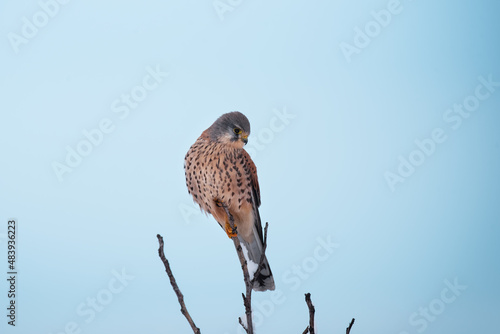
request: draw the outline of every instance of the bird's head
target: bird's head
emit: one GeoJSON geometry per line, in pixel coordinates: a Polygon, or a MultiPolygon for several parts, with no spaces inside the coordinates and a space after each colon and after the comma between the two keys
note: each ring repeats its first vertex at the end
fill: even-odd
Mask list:
{"type": "Polygon", "coordinates": [[[226,144],[232,146],[232,147],[241,149],[248,141],[248,137],[250,134],[250,124],[246,116],[239,112],[236,111],[224,114],[217,119],[206,131],[211,140],[217,142],[226,144]]]}

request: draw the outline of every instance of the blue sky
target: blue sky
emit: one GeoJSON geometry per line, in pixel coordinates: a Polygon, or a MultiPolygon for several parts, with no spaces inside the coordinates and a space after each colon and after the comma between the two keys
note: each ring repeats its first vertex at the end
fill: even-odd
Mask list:
{"type": "MultiPolygon", "coordinates": [[[[309,319],[303,293],[310,292],[317,311],[316,325],[321,333],[343,332],[352,317],[357,318],[352,333],[413,334],[491,332],[498,328],[500,210],[498,205],[500,154],[500,77],[498,35],[500,5],[495,1],[368,1],[268,2],[255,0],[110,2],[41,0],[37,1],[4,1],[0,6],[1,89],[0,148],[3,158],[0,168],[0,247],[7,260],[7,220],[17,219],[17,329],[7,324],[5,315],[0,325],[4,333],[190,333],[157,254],[157,232],[165,238],[165,249],[192,316],[203,333],[239,333],[237,318],[245,313],[239,294],[245,290],[234,247],[211,217],[206,217],[194,205],[185,188],[183,158],[191,144],[221,114],[235,110],[245,113],[253,129],[247,147],[258,168],[262,199],[261,218],[270,223],[267,255],[276,280],[276,293],[254,293],[255,320],[258,333],[302,333],[309,319]]],[[[2,279],[0,302],[4,311],[9,302],[7,281],[2,279]]]]}

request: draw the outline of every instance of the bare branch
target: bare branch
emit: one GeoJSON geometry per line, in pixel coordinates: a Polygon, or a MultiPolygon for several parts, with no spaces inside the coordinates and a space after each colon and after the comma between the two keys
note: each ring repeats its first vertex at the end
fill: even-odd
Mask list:
{"type": "Polygon", "coordinates": [[[353,318],[349,325],[346,329],[346,334],[350,334],[351,329],[355,321],[355,318],[353,318]]]}
{"type": "Polygon", "coordinates": [[[308,307],[309,309],[309,327],[306,329],[308,329],[310,334],[315,334],[314,325],[314,320],[315,308],[311,300],[311,295],[310,293],[306,293],[305,295],[305,299],[308,307]]]}
{"type": "Polygon", "coordinates": [[[181,307],[181,312],[186,318],[192,329],[195,334],[201,334],[200,330],[195,324],[188,311],[184,302],[184,298],[177,284],[172,272],[168,261],[164,253],[164,243],[163,238],[160,234],[156,234],[159,242],[159,248],[158,252],[161,259],[164,264],[167,273],[174,291],[176,293],[179,303],[181,307]]]}
{"type": "MultiPolygon", "coordinates": [[[[246,290],[246,295],[242,295],[245,308],[245,312],[247,321],[247,326],[245,327],[240,318],[240,323],[246,332],[248,334],[253,334],[252,310],[251,305],[252,282],[250,281],[248,268],[246,259],[245,259],[240,241],[237,236],[232,237],[241,265],[243,273],[246,290]]],[[[232,230],[237,232],[237,227],[234,222],[234,219],[226,205],[222,202],[222,206],[225,210],[228,217],[229,223],[232,230]]]]}
{"type": "MultiPolygon", "coordinates": [[[[246,290],[246,294],[242,294],[246,317],[246,326],[240,316],[238,319],[240,324],[247,334],[253,334],[253,327],[251,301],[252,288],[256,278],[259,274],[263,267],[267,245],[267,237],[268,225],[267,221],[264,229],[262,254],[256,271],[252,280],[250,280],[247,262],[243,253],[242,246],[237,236],[237,227],[234,222],[234,218],[229,212],[228,208],[223,203],[223,206],[228,216],[229,224],[236,236],[232,237],[242,268],[246,290]]],[[[188,311],[184,302],[184,297],[179,288],[174,277],[167,259],[164,253],[164,241],[161,235],[157,234],[159,245],[158,253],[164,265],[174,291],[176,294],[181,308],[181,312],[186,318],[192,329],[195,334],[201,334],[200,329],[195,324],[188,311]]],[[[305,300],[309,310],[309,324],[302,334],[315,334],[314,322],[315,308],[312,302],[310,293],[305,293],[305,300]]],[[[346,329],[346,334],[349,334],[355,321],[354,317],[346,329]]]]}

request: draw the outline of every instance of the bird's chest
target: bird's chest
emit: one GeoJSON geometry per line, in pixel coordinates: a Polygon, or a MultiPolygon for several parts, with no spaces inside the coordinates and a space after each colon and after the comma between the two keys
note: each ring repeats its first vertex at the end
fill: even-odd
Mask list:
{"type": "Polygon", "coordinates": [[[218,193],[223,192],[231,192],[241,185],[243,178],[246,173],[241,154],[236,151],[221,151],[214,154],[212,158],[209,158],[202,170],[203,180],[208,187],[217,190],[218,193]]]}
{"type": "Polygon", "coordinates": [[[203,145],[199,144],[192,147],[186,158],[186,178],[190,192],[200,194],[204,197],[215,198],[227,193],[231,194],[241,192],[241,188],[249,181],[246,162],[241,150],[229,149],[219,145],[203,145]]]}

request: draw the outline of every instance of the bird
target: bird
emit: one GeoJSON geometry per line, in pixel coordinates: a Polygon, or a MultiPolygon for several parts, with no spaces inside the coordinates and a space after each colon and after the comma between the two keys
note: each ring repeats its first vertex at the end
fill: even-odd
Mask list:
{"type": "MultiPolygon", "coordinates": [[[[184,160],[184,168],[188,192],[200,207],[201,211],[212,215],[218,223],[225,231],[229,238],[237,237],[250,261],[258,265],[261,259],[263,251],[263,233],[261,220],[258,208],[261,204],[260,191],[256,167],[250,156],[244,147],[248,142],[248,138],[250,134],[250,122],[242,112],[234,111],[222,115],[198,137],[194,144],[189,149],[184,160]],[[233,217],[235,229],[232,229],[227,212],[233,217]]],[[[260,272],[253,280],[252,290],[257,291],[275,290],[275,282],[267,258],[264,256],[260,272]]]]}

